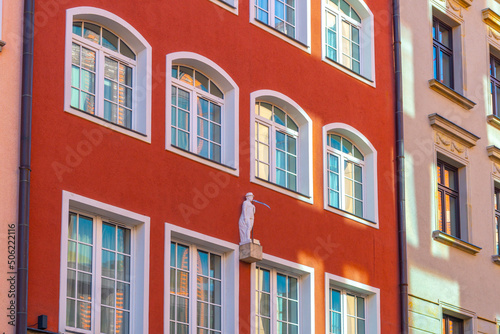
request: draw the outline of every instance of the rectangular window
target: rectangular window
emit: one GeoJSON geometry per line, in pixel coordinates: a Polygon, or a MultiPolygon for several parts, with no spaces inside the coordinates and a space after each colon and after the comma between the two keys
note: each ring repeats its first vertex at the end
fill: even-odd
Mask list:
{"type": "Polygon", "coordinates": [[[255,297],[256,305],[256,314],[255,323],[256,333],[280,333],[299,334],[299,279],[297,277],[283,273],[274,269],[268,269],[260,267],[256,267],[255,271],[256,283],[255,297]]]}
{"type": "Polygon", "coordinates": [[[99,331],[92,326],[100,326],[100,333],[119,334],[130,333],[131,292],[133,287],[131,271],[132,263],[132,245],[131,230],[116,223],[110,222],[98,217],[87,216],[76,212],[70,212],[68,224],[66,313],[66,324],[68,328],[80,329],[93,332],[99,331]]]}
{"type": "Polygon", "coordinates": [[[200,249],[195,246],[171,241],[170,262],[170,333],[190,333],[190,326],[196,327],[196,333],[205,334],[222,334],[222,287],[222,277],[223,267],[221,255],[200,249]]]}
{"type": "Polygon", "coordinates": [[[436,18],[433,18],[433,59],[434,77],[436,80],[453,89],[454,88],[453,67],[453,47],[452,28],[436,18]]]}
{"type": "Polygon", "coordinates": [[[500,118],[500,60],[494,56],[490,54],[490,87],[491,91],[492,109],[492,114],[500,118]]]}
{"type": "Polygon", "coordinates": [[[495,215],[496,227],[496,232],[495,236],[496,242],[496,246],[497,254],[500,255],[500,188],[496,187],[495,189],[494,196],[495,215]]]}
{"type": "Polygon", "coordinates": [[[329,334],[341,334],[345,333],[354,334],[364,334],[366,325],[365,298],[362,296],[357,295],[345,290],[330,288],[330,301],[329,310],[330,318],[329,334]]]}
{"type": "Polygon", "coordinates": [[[438,220],[439,230],[445,233],[459,238],[461,237],[460,228],[459,201],[459,189],[458,170],[457,168],[447,164],[440,160],[438,160],[437,167],[438,189],[437,199],[438,201],[438,220]]]}
{"type": "Polygon", "coordinates": [[[255,18],[259,21],[268,25],[293,38],[295,38],[296,29],[295,16],[295,0],[255,0],[255,18]]]}
{"type": "Polygon", "coordinates": [[[442,329],[442,333],[445,334],[464,334],[464,321],[461,319],[457,318],[444,314],[443,313],[442,329]]]}

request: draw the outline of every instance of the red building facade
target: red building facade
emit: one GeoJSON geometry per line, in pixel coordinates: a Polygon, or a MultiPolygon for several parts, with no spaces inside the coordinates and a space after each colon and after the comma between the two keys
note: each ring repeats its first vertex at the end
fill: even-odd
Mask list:
{"type": "Polygon", "coordinates": [[[102,1],[62,2],[44,0],[37,3],[35,37],[28,324],[36,323],[37,315],[48,315],[48,331],[67,333],[397,333],[399,329],[397,230],[394,182],[394,134],[391,2],[351,0],[224,1],[210,0],[111,3],[102,1]],[[263,259],[251,264],[239,261],[239,215],[247,191],[272,208],[257,203],[253,236],[263,247],[263,259]]]}

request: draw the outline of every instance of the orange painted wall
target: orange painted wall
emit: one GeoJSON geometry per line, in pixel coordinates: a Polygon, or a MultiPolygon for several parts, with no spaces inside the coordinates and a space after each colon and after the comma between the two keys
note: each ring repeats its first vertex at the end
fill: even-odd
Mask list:
{"type": "MultiPolygon", "coordinates": [[[[321,61],[321,5],[319,0],[311,0],[311,22],[312,50],[309,54],[249,23],[249,1],[240,1],[237,16],[207,0],[122,1],[118,3],[97,0],[71,1],[39,0],[37,4],[37,13],[49,16],[45,25],[40,17],[36,27],[35,48],[30,241],[29,302],[28,324],[35,323],[39,314],[48,314],[49,330],[58,331],[62,190],[68,191],[151,217],[149,327],[151,333],[163,333],[164,281],[164,222],[174,224],[238,244],[238,220],[244,193],[252,191],[257,199],[270,205],[272,210],[257,205],[255,233],[267,254],[315,267],[316,333],[325,332],[324,273],[328,271],[381,289],[381,333],[397,333],[399,328],[397,232],[394,182],[394,130],[391,1],[371,0],[366,1],[375,16],[376,89],[321,61]],[[114,13],[133,25],[153,47],[152,143],[148,144],[63,112],[65,9],[81,5],[98,7],[114,13]],[[234,177],[165,150],[165,60],[168,53],[190,50],[209,58],[226,71],[239,86],[240,177],[234,177]],[[249,137],[250,93],[260,89],[271,89],[289,96],[307,112],[313,123],[313,157],[314,205],[308,204],[250,182],[249,137]],[[371,228],[323,209],[323,158],[322,126],[333,122],[347,123],[363,133],[378,150],[378,184],[380,229],[371,228]],[[65,164],[68,153],[86,139],[83,131],[103,130],[104,140],[59,180],[52,165],[55,161],[65,164]],[[208,204],[186,220],[178,209],[180,204],[193,205],[193,195],[213,182],[209,172],[231,180],[208,204]],[[49,12],[43,8],[57,2],[57,9],[49,12]],[[318,248],[323,243],[329,247],[318,248]]],[[[240,262],[240,334],[249,333],[250,295],[250,266],[240,262]]]]}

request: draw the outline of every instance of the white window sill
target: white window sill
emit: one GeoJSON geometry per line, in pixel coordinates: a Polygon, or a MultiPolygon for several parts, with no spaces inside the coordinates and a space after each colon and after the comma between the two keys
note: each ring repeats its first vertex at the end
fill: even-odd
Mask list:
{"type": "Polygon", "coordinates": [[[331,212],[347,218],[356,222],[364,224],[373,228],[379,229],[379,225],[378,222],[371,221],[355,215],[343,210],[332,207],[325,203],[325,205],[324,209],[331,212]]]}
{"type": "Polygon", "coordinates": [[[342,65],[326,57],[323,57],[323,61],[328,64],[338,69],[348,75],[366,84],[375,88],[376,88],[376,86],[375,82],[368,78],[362,75],[357,73],[342,65]]]}
{"type": "Polygon", "coordinates": [[[269,181],[264,180],[256,177],[255,176],[251,176],[251,182],[262,186],[273,190],[286,195],[305,202],[311,204],[313,204],[313,198],[308,196],[308,195],[293,191],[277,185],[269,181]]]}
{"type": "Polygon", "coordinates": [[[482,248],[472,244],[450,235],[438,230],[432,232],[433,239],[446,245],[451,246],[468,253],[474,255],[480,252],[482,248]]]}
{"type": "Polygon", "coordinates": [[[222,0],[210,0],[210,1],[224,9],[236,15],[238,15],[238,8],[233,6],[230,4],[222,0]]]}
{"type": "Polygon", "coordinates": [[[134,138],[151,144],[151,136],[144,134],[138,132],[115,124],[107,121],[97,116],[87,113],[84,111],[78,110],[71,107],[65,109],[66,112],[87,120],[100,125],[107,129],[115,131],[134,138]]]}
{"type": "Polygon", "coordinates": [[[239,169],[234,167],[215,162],[209,159],[207,159],[196,154],[171,145],[167,145],[166,150],[174,153],[184,157],[200,163],[221,171],[235,176],[239,176],[239,169]]]}
{"type": "Polygon", "coordinates": [[[429,82],[429,87],[433,90],[452,101],[465,109],[469,110],[473,108],[476,104],[476,103],[468,99],[464,96],[452,89],[441,83],[435,79],[431,79],[429,82]]]}
{"type": "Polygon", "coordinates": [[[309,54],[311,53],[311,47],[308,45],[287,35],[272,27],[267,24],[266,24],[255,19],[254,19],[249,22],[260,28],[266,31],[283,40],[309,54]]]}
{"type": "Polygon", "coordinates": [[[487,116],[487,122],[494,127],[500,130],[500,118],[495,115],[492,114],[487,116]]]}

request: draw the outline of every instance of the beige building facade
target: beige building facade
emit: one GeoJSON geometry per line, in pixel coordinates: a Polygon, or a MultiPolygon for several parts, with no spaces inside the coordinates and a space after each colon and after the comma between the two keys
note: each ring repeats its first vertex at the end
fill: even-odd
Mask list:
{"type": "Polygon", "coordinates": [[[405,132],[406,206],[409,294],[409,333],[479,333],[498,334],[500,321],[500,268],[498,238],[500,179],[500,2],[493,0],[428,0],[424,1],[401,1],[403,87],[405,132]]]}
{"type": "Polygon", "coordinates": [[[0,0],[0,109],[2,116],[2,122],[0,122],[0,248],[0,307],[2,311],[0,319],[0,332],[10,334],[15,332],[16,272],[15,240],[17,227],[19,168],[20,108],[22,48],[22,27],[23,1],[0,0]]]}

